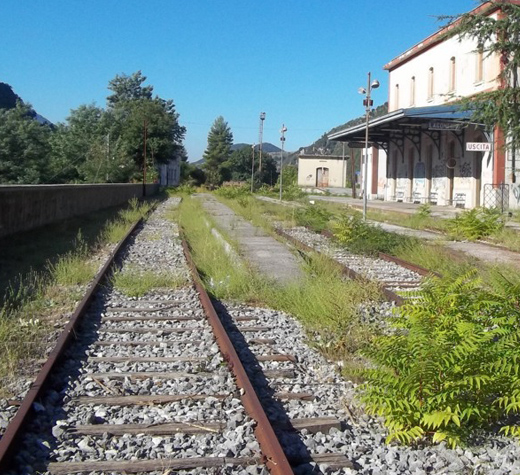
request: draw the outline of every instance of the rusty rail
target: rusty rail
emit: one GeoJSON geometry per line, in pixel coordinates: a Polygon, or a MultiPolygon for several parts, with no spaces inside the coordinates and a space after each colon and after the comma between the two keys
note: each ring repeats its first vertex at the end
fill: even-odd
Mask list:
{"type": "Polygon", "coordinates": [[[235,378],[237,385],[241,390],[241,400],[248,414],[256,421],[255,434],[260,445],[264,459],[269,471],[273,475],[293,475],[292,469],[281,446],[270,422],[251,383],[235,349],[215,310],[209,296],[205,290],[190,253],[189,248],[184,237],[182,241],[185,256],[188,262],[197,291],[209,322],[213,329],[220,350],[235,378]]]}
{"type": "Polygon", "coordinates": [[[108,260],[95,277],[93,281],[57,340],[56,345],[48,357],[30,388],[18,410],[8,426],[0,441],[0,473],[4,472],[12,462],[14,452],[24,427],[33,409],[33,405],[44,391],[49,381],[49,377],[63,353],[75,335],[75,331],[79,325],[101,283],[103,282],[115,259],[121,249],[126,243],[137,227],[144,220],[140,219],[130,229],[112,252],[108,260]]]}
{"type": "Polygon", "coordinates": [[[404,260],[388,254],[380,252],[379,255],[380,258],[390,262],[393,262],[399,265],[415,272],[420,275],[425,276],[435,276],[440,278],[443,276],[436,272],[427,269],[409,262],[405,261],[404,260]]]}
{"type": "MultiPolygon", "coordinates": [[[[384,253],[379,253],[379,258],[395,263],[424,276],[433,275],[440,278],[442,275],[398,258],[384,253]]],[[[305,252],[313,252],[319,255],[332,259],[324,254],[294,238],[280,229],[276,227],[275,232],[299,249],[305,252]]],[[[406,299],[388,288],[384,284],[380,286],[382,292],[387,299],[394,302],[399,306],[405,303],[406,299]]],[[[353,280],[367,280],[365,277],[349,268],[345,265],[333,260],[334,263],[338,265],[345,276],[353,280]]],[[[329,232],[322,232],[323,235],[330,238],[333,235],[329,232]]]]}

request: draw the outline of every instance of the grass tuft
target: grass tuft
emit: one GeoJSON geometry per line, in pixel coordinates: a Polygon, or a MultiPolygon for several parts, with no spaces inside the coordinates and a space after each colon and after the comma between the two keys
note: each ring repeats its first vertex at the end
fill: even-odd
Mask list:
{"type": "Polygon", "coordinates": [[[118,271],[113,274],[112,279],[112,283],[114,287],[125,294],[130,297],[141,297],[152,290],[157,289],[177,289],[186,285],[187,281],[186,277],[178,274],[165,272],[159,273],[152,271],[141,271],[136,268],[128,268],[123,271],[118,271]]]}

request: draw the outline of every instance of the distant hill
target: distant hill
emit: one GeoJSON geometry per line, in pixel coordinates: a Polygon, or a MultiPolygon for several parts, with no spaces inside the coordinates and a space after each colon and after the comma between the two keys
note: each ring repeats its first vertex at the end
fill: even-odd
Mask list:
{"type": "MultiPolygon", "coordinates": [[[[318,139],[308,146],[300,147],[299,151],[293,153],[289,155],[289,163],[296,164],[298,160],[298,156],[301,150],[304,150],[304,153],[330,155],[341,155],[343,147],[341,142],[333,141],[329,141],[327,137],[329,134],[363,123],[365,120],[365,116],[363,115],[335,127],[325,133],[318,139]]],[[[373,119],[384,115],[388,113],[388,103],[387,102],[373,109],[370,118],[373,119]]]]}
{"type": "Polygon", "coordinates": [[[17,101],[22,99],[16,94],[15,94],[10,85],[6,83],[0,82],[0,109],[11,109],[15,107],[17,101]]]}
{"type": "MultiPolygon", "coordinates": [[[[16,107],[16,102],[19,101],[23,102],[22,98],[15,93],[10,85],[6,83],[0,82],[0,109],[11,109],[16,107]]],[[[45,124],[53,126],[52,122],[50,121],[33,110],[33,117],[41,124],[45,124]]]]}
{"type": "MultiPolygon", "coordinates": [[[[264,142],[262,144],[262,151],[266,153],[278,153],[282,150],[280,148],[270,143],[264,142]]],[[[251,147],[252,145],[253,144],[239,143],[237,144],[233,144],[231,148],[233,151],[243,149],[241,148],[247,147],[251,147]]],[[[258,148],[258,145],[256,145],[256,148],[258,148]]]]}
{"type": "MultiPolygon", "coordinates": [[[[266,153],[277,153],[281,152],[281,149],[270,143],[264,142],[262,145],[262,151],[266,153]]],[[[233,151],[240,150],[243,148],[247,147],[251,148],[252,144],[242,143],[232,144],[231,149],[233,151]]],[[[203,158],[190,164],[194,165],[201,167],[205,163],[203,158]]],[[[258,145],[256,145],[256,150],[258,150],[258,145]]]]}

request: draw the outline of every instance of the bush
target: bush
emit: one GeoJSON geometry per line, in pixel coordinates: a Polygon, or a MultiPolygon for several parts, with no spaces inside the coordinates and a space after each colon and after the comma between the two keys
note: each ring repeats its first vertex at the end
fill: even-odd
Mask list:
{"type": "Polygon", "coordinates": [[[371,255],[376,255],[380,252],[394,254],[398,248],[404,245],[410,245],[414,242],[413,238],[384,231],[381,227],[372,225],[363,220],[362,216],[358,213],[351,215],[345,213],[338,218],[333,224],[333,233],[336,240],[341,244],[353,252],[371,255]]]}
{"type": "MultiPolygon", "coordinates": [[[[432,279],[417,293],[413,302],[401,307],[394,324],[396,330],[393,335],[381,336],[363,352],[373,363],[373,368],[360,371],[366,382],[362,387],[361,400],[365,403],[367,412],[385,417],[385,423],[390,431],[386,442],[396,439],[406,444],[424,438],[430,438],[435,442],[445,440],[453,447],[464,442],[475,429],[489,428],[491,424],[503,421],[509,415],[520,413],[520,330],[518,324],[520,317],[520,286],[511,284],[504,280],[503,292],[484,290],[473,272],[451,280],[432,279]]],[[[505,434],[520,436],[520,427],[511,425],[501,428],[505,434]]]]}
{"type": "Polygon", "coordinates": [[[465,239],[473,241],[484,238],[502,230],[505,224],[500,210],[493,208],[475,208],[470,210],[464,211],[459,214],[454,218],[448,221],[448,232],[451,237],[455,239],[465,239]]]}
{"type": "Polygon", "coordinates": [[[250,186],[246,184],[240,183],[230,184],[219,188],[214,192],[218,195],[228,199],[235,199],[247,197],[251,195],[250,190],[250,186]]]}
{"type": "Polygon", "coordinates": [[[316,232],[320,232],[327,228],[328,223],[332,217],[332,213],[327,210],[323,207],[319,205],[310,205],[303,208],[298,208],[295,212],[294,216],[298,225],[307,227],[316,232]]]}

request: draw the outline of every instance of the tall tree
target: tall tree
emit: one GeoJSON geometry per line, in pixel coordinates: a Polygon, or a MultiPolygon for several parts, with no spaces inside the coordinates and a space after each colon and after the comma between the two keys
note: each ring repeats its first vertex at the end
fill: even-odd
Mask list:
{"type": "Polygon", "coordinates": [[[143,86],[147,78],[139,71],[129,76],[125,75],[117,76],[109,83],[109,87],[114,93],[107,98],[108,110],[113,113],[116,124],[127,154],[132,157],[139,168],[143,167],[144,153],[144,130],[146,126],[147,144],[147,158],[150,162],[148,166],[156,162],[163,163],[175,158],[182,159],[185,155],[185,150],[182,144],[186,130],[178,121],[179,115],[176,111],[174,101],[162,99],[158,96],[152,97],[153,86],[143,86]]]}
{"type": "Polygon", "coordinates": [[[51,130],[48,125],[43,125],[34,119],[34,112],[30,105],[18,101],[14,109],[0,109],[0,184],[32,184],[45,183],[47,179],[49,154],[50,150],[49,141],[51,130]]]}
{"type": "Polygon", "coordinates": [[[214,122],[208,135],[208,144],[203,156],[205,161],[204,165],[204,169],[206,173],[206,183],[211,186],[216,186],[220,185],[225,177],[223,175],[223,165],[228,159],[231,153],[231,147],[233,143],[233,135],[229,126],[222,116],[219,116],[214,122]]]}
{"type": "Polygon", "coordinates": [[[450,35],[456,34],[461,38],[470,38],[476,40],[478,49],[486,56],[493,55],[498,55],[502,65],[502,69],[498,79],[502,85],[498,90],[481,93],[463,101],[467,107],[474,109],[474,118],[476,122],[483,123],[492,128],[498,124],[505,133],[508,139],[508,145],[516,149],[520,148],[520,92],[518,75],[520,66],[520,5],[511,3],[507,0],[500,0],[484,1],[480,2],[486,5],[475,13],[470,12],[463,15],[457,20],[453,20],[448,31],[450,35]],[[498,8],[501,13],[495,18],[489,15],[490,9],[498,8]]]}
{"type": "MultiPolygon", "coordinates": [[[[250,181],[252,168],[252,149],[249,145],[232,152],[229,158],[222,166],[223,174],[224,178],[236,181],[250,181]]],[[[268,154],[262,151],[262,172],[255,171],[254,178],[257,185],[264,183],[273,185],[276,182],[278,174],[275,160],[268,154]]],[[[255,161],[259,160],[258,149],[255,149],[255,161]]]]}
{"type": "Polygon", "coordinates": [[[129,76],[125,74],[120,75],[116,75],[114,79],[110,79],[108,89],[114,93],[107,97],[107,103],[109,107],[114,107],[123,102],[144,99],[152,100],[153,86],[143,86],[143,84],[147,78],[143,75],[141,71],[137,71],[129,76]]]}
{"type": "Polygon", "coordinates": [[[129,76],[119,75],[109,82],[109,89],[114,93],[107,98],[107,108],[103,109],[94,105],[83,105],[72,111],[65,124],[58,124],[51,141],[52,147],[52,156],[50,164],[52,182],[127,182],[141,178],[144,159],[144,127],[147,131],[147,176],[153,175],[155,162],[162,163],[174,158],[182,159],[187,155],[182,143],[186,129],[180,125],[173,101],[152,96],[153,87],[142,85],[147,78],[139,71],[129,76]]]}

